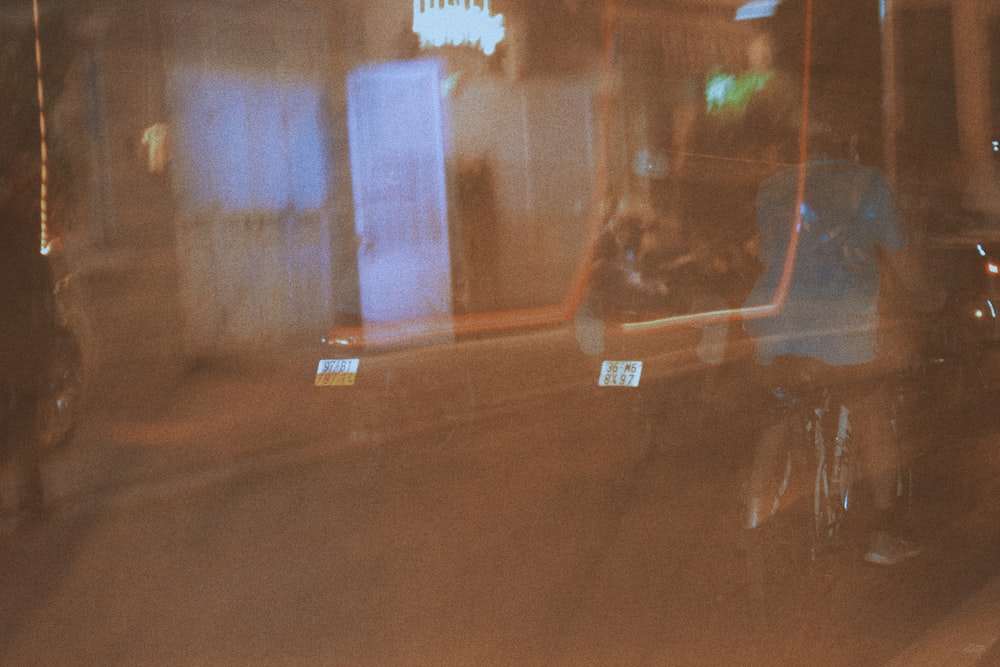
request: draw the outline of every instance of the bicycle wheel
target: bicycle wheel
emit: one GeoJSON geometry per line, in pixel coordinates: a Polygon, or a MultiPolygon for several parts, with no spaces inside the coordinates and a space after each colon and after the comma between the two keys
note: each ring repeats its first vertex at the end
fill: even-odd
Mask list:
{"type": "Polygon", "coordinates": [[[768,630],[773,625],[785,625],[789,620],[773,616],[775,610],[787,609],[787,604],[807,586],[814,573],[811,555],[813,543],[812,480],[814,467],[807,412],[798,410],[790,416],[788,431],[774,449],[761,448],[756,454],[748,481],[747,495],[742,522],[749,598],[755,623],[768,630]]]}

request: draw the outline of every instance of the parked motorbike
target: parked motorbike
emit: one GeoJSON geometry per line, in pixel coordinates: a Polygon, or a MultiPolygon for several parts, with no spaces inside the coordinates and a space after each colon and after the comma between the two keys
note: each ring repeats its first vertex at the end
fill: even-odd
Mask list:
{"type": "MultiPolygon", "coordinates": [[[[37,404],[33,410],[35,417],[33,437],[41,452],[60,447],[68,442],[76,427],[85,384],[85,368],[78,327],[80,321],[77,273],[68,271],[62,246],[56,242],[45,259],[44,285],[39,286],[38,309],[41,321],[32,328],[32,335],[45,338],[37,341],[38,348],[44,350],[41,381],[33,393],[37,404]]],[[[0,402],[0,437],[6,437],[12,427],[10,417],[15,411],[15,403],[24,400],[24,392],[10,391],[0,402]]]]}
{"type": "Polygon", "coordinates": [[[67,444],[75,429],[79,416],[79,408],[85,383],[83,356],[76,328],[78,317],[74,295],[76,290],[77,273],[68,273],[54,281],[48,306],[53,323],[50,361],[37,412],[39,443],[43,450],[51,450],[67,444]]]}
{"type": "Polygon", "coordinates": [[[7,315],[19,328],[17,341],[11,340],[14,349],[25,356],[24,365],[5,380],[0,397],[0,464],[11,472],[7,477],[11,485],[0,490],[0,512],[12,509],[19,515],[38,511],[44,503],[42,463],[45,456],[70,441],[80,416],[80,404],[85,384],[83,356],[77,333],[77,300],[74,296],[76,276],[63,270],[63,257],[58,253],[46,257],[36,268],[42,269],[31,274],[39,280],[29,280],[29,300],[15,304],[7,315]]]}
{"type": "Polygon", "coordinates": [[[938,322],[933,343],[937,354],[956,365],[965,391],[975,392],[997,388],[1000,384],[1000,286],[1000,234],[982,233],[940,240],[936,254],[949,295],[948,303],[938,322]]]}

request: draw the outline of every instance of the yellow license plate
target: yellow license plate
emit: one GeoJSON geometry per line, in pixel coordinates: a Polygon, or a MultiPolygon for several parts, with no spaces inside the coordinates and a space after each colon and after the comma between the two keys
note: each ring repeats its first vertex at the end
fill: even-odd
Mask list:
{"type": "Polygon", "coordinates": [[[359,366],[359,359],[325,359],[320,361],[316,373],[315,386],[349,386],[354,385],[359,366]]]}

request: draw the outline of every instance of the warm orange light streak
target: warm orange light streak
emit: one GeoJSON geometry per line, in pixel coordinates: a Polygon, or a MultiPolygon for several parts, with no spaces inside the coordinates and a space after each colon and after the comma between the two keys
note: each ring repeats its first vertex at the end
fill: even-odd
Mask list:
{"type": "Polygon", "coordinates": [[[805,19],[802,99],[799,144],[799,173],[794,222],[791,232],[789,246],[783,271],[775,297],[773,302],[779,311],[784,304],[791,283],[797,250],[798,240],[801,228],[801,217],[804,198],[806,175],[806,163],[808,156],[809,104],[811,81],[812,16],[813,0],[807,0],[805,19]]]}
{"type": "Polygon", "coordinates": [[[39,113],[40,151],[41,164],[40,169],[40,253],[46,256],[51,249],[49,235],[47,210],[48,196],[47,181],[48,177],[47,160],[47,138],[44,97],[44,89],[42,75],[40,30],[39,9],[38,0],[32,0],[33,11],[35,59],[36,69],[36,83],[39,113]]]}
{"type": "MultiPolygon", "coordinates": [[[[369,345],[409,343],[438,340],[453,335],[460,336],[562,324],[572,319],[585,295],[591,266],[595,256],[604,210],[603,193],[607,191],[608,171],[606,155],[599,162],[596,184],[598,194],[592,206],[588,233],[589,243],[563,301],[556,305],[509,311],[468,314],[406,322],[368,323],[362,326],[338,327],[329,333],[328,339],[344,349],[364,346],[366,337],[369,345]]],[[[782,274],[772,301],[763,305],[671,316],[660,319],[619,324],[617,329],[624,333],[654,332],[681,326],[698,326],[739,319],[748,319],[774,315],[781,311],[791,284],[799,237],[802,205],[804,198],[807,153],[813,9],[812,0],[806,1],[801,119],[799,142],[799,174],[795,212],[782,274]]],[[[603,75],[604,87],[601,100],[601,144],[607,152],[610,135],[610,120],[614,105],[612,88],[614,79],[612,56],[618,6],[614,0],[606,4],[603,19],[603,75]]]]}

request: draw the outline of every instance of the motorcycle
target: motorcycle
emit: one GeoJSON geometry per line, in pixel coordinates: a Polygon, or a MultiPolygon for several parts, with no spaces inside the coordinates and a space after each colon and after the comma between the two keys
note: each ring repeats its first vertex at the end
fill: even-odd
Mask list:
{"type": "Polygon", "coordinates": [[[83,356],[76,328],[77,323],[75,305],[72,295],[76,287],[77,273],[69,273],[55,280],[48,305],[53,323],[50,359],[37,413],[39,442],[43,451],[53,450],[67,444],[74,432],[79,418],[79,408],[85,384],[83,356]]]}
{"type": "Polygon", "coordinates": [[[44,502],[42,463],[46,455],[70,442],[79,420],[81,400],[85,385],[85,370],[81,346],[77,334],[76,299],[70,296],[75,290],[76,274],[59,271],[63,257],[45,257],[28,290],[30,298],[22,304],[15,304],[16,323],[21,329],[14,349],[25,356],[25,364],[6,378],[0,397],[0,464],[12,470],[12,492],[4,491],[0,511],[12,508],[18,513],[29,513],[39,510],[44,502]]]}
{"type": "Polygon", "coordinates": [[[1000,235],[980,234],[943,239],[938,245],[937,260],[942,268],[941,275],[945,277],[949,299],[937,325],[933,342],[938,356],[951,362],[957,367],[964,391],[976,393],[997,388],[1000,384],[1000,272],[1000,235]]]}
{"type": "MultiPolygon", "coordinates": [[[[44,351],[40,368],[40,379],[31,395],[36,402],[34,409],[33,438],[40,453],[56,449],[68,443],[77,425],[85,384],[85,368],[78,330],[80,318],[78,308],[78,274],[67,270],[61,246],[55,244],[44,260],[44,274],[38,290],[35,325],[27,325],[39,339],[35,343],[44,351]]],[[[0,437],[7,438],[13,426],[12,417],[27,394],[12,387],[0,401],[0,437]]]]}

